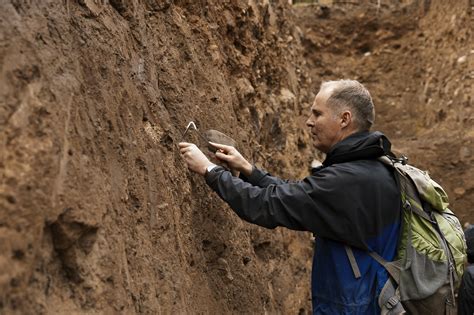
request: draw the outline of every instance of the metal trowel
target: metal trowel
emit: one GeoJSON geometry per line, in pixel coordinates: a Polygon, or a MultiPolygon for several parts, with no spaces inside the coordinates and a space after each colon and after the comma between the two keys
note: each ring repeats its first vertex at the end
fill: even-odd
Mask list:
{"type": "MultiPolygon", "coordinates": [[[[234,139],[219,131],[211,129],[206,131],[203,133],[200,132],[192,120],[187,126],[183,134],[182,139],[184,140],[189,131],[194,130],[198,134],[200,138],[206,142],[207,147],[208,151],[214,153],[217,151],[216,148],[209,143],[210,142],[236,147],[236,142],[234,139]]],[[[217,159],[214,157],[212,157],[214,163],[218,164],[228,169],[230,169],[226,163],[217,159]]]]}

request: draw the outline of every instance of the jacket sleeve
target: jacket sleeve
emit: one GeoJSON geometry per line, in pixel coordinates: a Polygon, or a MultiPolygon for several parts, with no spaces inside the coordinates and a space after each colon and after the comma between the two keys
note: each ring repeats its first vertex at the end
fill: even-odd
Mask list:
{"type": "Polygon", "coordinates": [[[270,185],[277,185],[291,182],[289,180],[285,180],[272,176],[267,172],[254,166],[253,165],[252,173],[247,177],[241,173],[240,178],[243,180],[255,186],[258,186],[264,188],[270,185]]]}
{"type": "Polygon", "coordinates": [[[226,171],[222,168],[215,168],[206,175],[206,181],[209,186],[218,193],[221,198],[226,201],[239,217],[249,222],[268,228],[273,228],[280,226],[295,230],[311,231],[319,236],[339,241],[343,241],[353,246],[365,248],[366,246],[363,235],[356,235],[346,227],[355,224],[353,216],[349,208],[333,206],[335,200],[343,199],[344,190],[334,185],[336,174],[329,172],[318,172],[317,176],[313,175],[301,181],[288,183],[282,182],[275,184],[270,184],[265,187],[255,186],[238,178],[232,176],[230,172],[226,171]]]}

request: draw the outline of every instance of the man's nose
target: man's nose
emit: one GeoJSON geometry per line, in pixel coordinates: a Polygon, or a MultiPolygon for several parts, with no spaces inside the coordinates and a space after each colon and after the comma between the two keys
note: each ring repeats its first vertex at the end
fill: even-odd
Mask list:
{"type": "Polygon", "coordinates": [[[308,117],[307,121],[306,122],[306,126],[309,127],[313,127],[314,124],[311,118],[312,117],[308,117]]]}

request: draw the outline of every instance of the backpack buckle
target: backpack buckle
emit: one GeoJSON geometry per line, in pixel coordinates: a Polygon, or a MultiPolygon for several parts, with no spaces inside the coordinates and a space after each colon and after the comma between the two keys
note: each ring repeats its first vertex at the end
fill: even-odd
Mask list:
{"type": "Polygon", "coordinates": [[[388,299],[385,305],[387,308],[388,309],[390,310],[394,308],[398,305],[400,301],[397,296],[392,296],[392,297],[388,299]]]}
{"type": "Polygon", "coordinates": [[[395,158],[395,162],[399,163],[403,165],[406,165],[408,162],[408,157],[407,157],[403,155],[399,158],[395,158]]]}
{"type": "Polygon", "coordinates": [[[388,157],[393,164],[398,163],[403,164],[401,165],[406,165],[408,162],[408,157],[407,157],[403,155],[399,158],[396,157],[392,155],[386,155],[386,157],[388,157]]]}

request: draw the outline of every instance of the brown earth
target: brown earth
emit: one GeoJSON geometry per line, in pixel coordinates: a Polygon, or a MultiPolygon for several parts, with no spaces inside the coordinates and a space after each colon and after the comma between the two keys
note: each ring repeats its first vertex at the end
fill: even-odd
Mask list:
{"type": "Polygon", "coordinates": [[[280,229],[272,232],[244,223],[205,185],[202,179],[187,170],[177,148],[187,123],[193,119],[201,130],[217,129],[234,137],[245,154],[257,162],[285,176],[300,177],[307,174],[310,152],[304,144],[306,137],[294,118],[300,114],[301,102],[309,102],[298,36],[287,5],[238,1],[101,1],[12,1],[1,3],[1,105],[0,120],[2,151],[1,161],[0,236],[0,313],[149,313],[243,313],[306,312],[309,308],[310,235],[280,229]]]}
{"type": "MultiPolygon", "coordinates": [[[[372,91],[378,111],[377,128],[389,134],[397,150],[409,156],[414,164],[430,170],[453,197],[453,205],[464,221],[474,220],[468,208],[474,203],[472,86],[473,72],[472,14],[466,0],[448,4],[440,0],[411,5],[375,8],[367,6],[296,7],[294,11],[285,1],[126,1],[122,0],[30,1],[11,0],[0,3],[0,144],[0,314],[213,313],[308,313],[310,309],[309,278],[312,250],[311,235],[279,229],[270,231],[242,222],[198,177],[187,171],[176,147],[188,122],[194,120],[200,129],[219,129],[236,139],[240,150],[254,162],[283,177],[300,178],[306,175],[313,155],[303,123],[320,81],[344,77],[358,78],[372,91]]],[[[194,133],[188,140],[200,141],[194,133]]]]}

